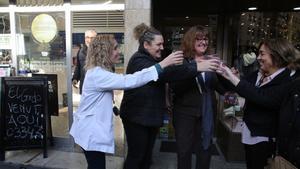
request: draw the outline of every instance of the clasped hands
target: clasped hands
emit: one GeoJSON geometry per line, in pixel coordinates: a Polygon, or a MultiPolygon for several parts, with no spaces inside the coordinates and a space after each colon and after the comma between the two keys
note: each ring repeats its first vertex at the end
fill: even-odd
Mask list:
{"type": "Polygon", "coordinates": [[[217,57],[209,57],[209,59],[201,58],[196,58],[195,61],[197,62],[198,70],[201,71],[211,71],[215,72],[219,74],[230,81],[235,85],[237,85],[240,80],[239,78],[240,76],[239,71],[235,68],[234,67],[230,68],[221,60],[217,57]]]}

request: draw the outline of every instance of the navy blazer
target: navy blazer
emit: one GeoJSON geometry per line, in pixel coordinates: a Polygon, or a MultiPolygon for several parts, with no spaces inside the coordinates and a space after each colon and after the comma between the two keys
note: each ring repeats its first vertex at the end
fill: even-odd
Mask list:
{"type": "Polygon", "coordinates": [[[299,77],[294,81],[287,87],[286,94],[280,108],[278,134],[276,140],[278,143],[278,148],[279,154],[288,160],[292,163],[299,168],[300,166],[300,72],[298,71],[294,76],[295,78],[299,77]]]}
{"type": "Polygon", "coordinates": [[[236,87],[236,92],[241,96],[245,98],[244,116],[244,120],[251,133],[252,136],[256,136],[275,137],[277,129],[278,123],[278,116],[281,103],[284,95],[286,86],[285,83],[291,82],[290,70],[286,69],[279,74],[267,84],[260,87],[254,87],[257,79],[257,72],[258,71],[254,72],[244,79],[242,79],[236,87]]]}
{"type": "MultiPolygon", "coordinates": [[[[183,114],[194,116],[198,116],[200,117],[202,113],[202,95],[199,91],[199,90],[195,77],[191,78],[188,78],[183,80],[170,83],[170,85],[174,94],[173,97],[173,108],[174,114],[178,113],[183,114]]],[[[221,84],[217,75],[213,72],[206,72],[207,76],[210,79],[206,79],[205,85],[209,90],[213,103],[212,102],[213,105],[214,113],[216,113],[216,103],[215,91],[216,91],[221,94],[224,94],[225,90],[223,86],[223,83],[221,84]]],[[[184,63],[188,62],[188,60],[184,60],[184,63]]]]}

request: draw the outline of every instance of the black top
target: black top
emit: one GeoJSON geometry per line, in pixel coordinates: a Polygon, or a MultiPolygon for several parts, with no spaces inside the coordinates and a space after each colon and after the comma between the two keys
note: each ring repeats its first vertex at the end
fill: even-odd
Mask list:
{"type": "MultiPolygon", "coordinates": [[[[189,115],[194,116],[201,116],[202,104],[202,95],[199,90],[195,77],[191,78],[188,78],[181,81],[178,81],[171,83],[171,87],[173,92],[174,92],[174,96],[173,101],[174,107],[173,109],[175,114],[177,113],[189,115]]],[[[219,91],[217,92],[224,95],[225,89],[221,84],[218,77],[217,77],[216,73],[212,72],[206,72],[206,77],[210,76],[209,80],[205,81],[205,87],[209,89],[209,94],[211,95],[214,112],[215,114],[216,112],[216,102],[215,91],[219,91]]],[[[185,62],[189,62],[186,59],[185,62]]],[[[199,80],[199,84],[200,86],[200,82],[199,80]]]]}
{"type": "Polygon", "coordinates": [[[277,119],[279,112],[280,105],[285,92],[286,92],[284,84],[291,80],[290,74],[290,70],[286,69],[279,74],[272,80],[268,83],[260,87],[254,87],[257,79],[258,71],[254,72],[245,78],[240,81],[236,88],[237,93],[241,96],[245,98],[244,115],[244,120],[251,133],[252,136],[256,136],[275,137],[278,123],[277,119]]]}
{"type": "Polygon", "coordinates": [[[279,119],[278,135],[276,140],[278,143],[278,148],[279,154],[291,162],[297,167],[300,168],[300,72],[298,71],[293,77],[297,79],[292,82],[286,89],[286,94],[282,102],[280,110],[279,119]]]}
{"type": "MultiPolygon", "coordinates": [[[[165,92],[165,82],[175,81],[187,78],[195,77],[197,74],[197,66],[195,62],[192,63],[179,65],[177,66],[170,66],[164,69],[163,73],[159,75],[159,80],[150,82],[143,86],[134,89],[126,90],[124,94],[120,109],[120,115],[123,120],[128,120],[135,123],[147,126],[151,126],[156,127],[161,126],[163,121],[163,113],[167,112],[165,92]]],[[[135,72],[154,65],[160,61],[154,59],[144,48],[140,46],[137,52],[133,55],[129,61],[126,73],[131,74],[135,72]]]]}
{"type": "Polygon", "coordinates": [[[75,80],[80,81],[80,95],[82,92],[82,88],[83,84],[86,71],[84,69],[85,63],[87,52],[87,46],[85,45],[78,51],[77,56],[77,62],[74,72],[72,80],[75,80]]]}

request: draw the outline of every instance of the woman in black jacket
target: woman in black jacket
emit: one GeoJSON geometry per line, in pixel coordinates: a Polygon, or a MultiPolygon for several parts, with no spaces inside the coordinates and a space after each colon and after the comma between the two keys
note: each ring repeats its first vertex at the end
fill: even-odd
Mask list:
{"type": "MultiPolygon", "coordinates": [[[[215,91],[217,91],[221,94],[224,94],[223,86],[221,86],[215,72],[199,72],[196,77],[193,77],[171,83],[171,87],[174,94],[173,103],[173,123],[175,131],[177,154],[177,169],[191,169],[192,159],[192,152],[196,152],[196,169],[209,169],[211,156],[211,147],[213,132],[214,115],[216,112],[216,100],[215,91]]],[[[206,54],[208,50],[208,30],[204,27],[199,25],[192,27],[185,33],[181,44],[185,57],[185,62],[202,61],[209,58],[206,54]]]]}
{"type": "Polygon", "coordinates": [[[259,50],[258,61],[260,66],[260,70],[253,73],[241,80],[232,73],[228,67],[221,66],[218,72],[231,81],[236,87],[236,91],[238,94],[246,99],[244,111],[244,123],[242,133],[242,142],[245,146],[245,152],[247,167],[247,169],[263,169],[267,163],[267,159],[274,153],[275,149],[273,140],[277,135],[279,110],[282,102],[285,95],[290,86],[289,85],[293,77],[293,72],[287,67],[295,63],[296,58],[300,58],[295,49],[287,40],[279,39],[264,40],[259,46],[259,50]]]}
{"type": "MultiPolygon", "coordinates": [[[[120,114],[124,126],[128,147],[128,153],[124,165],[124,169],[149,169],[150,167],[152,155],[152,151],[158,129],[163,124],[163,114],[167,112],[167,109],[165,99],[165,82],[175,81],[187,78],[195,77],[199,71],[214,71],[217,67],[216,60],[208,60],[200,63],[194,62],[175,66],[164,69],[164,72],[160,74],[158,81],[149,83],[141,87],[125,91],[124,94],[120,109],[120,114]]],[[[126,73],[130,74],[153,65],[157,63],[161,58],[161,52],[163,49],[163,38],[161,33],[155,29],[143,24],[136,26],[135,30],[136,38],[139,39],[139,46],[138,50],[130,59],[127,68],[126,73]]],[[[170,55],[183,55],[182,51],[176,51],[170,55]]]]}
{"type": "MultiPolygon", "coordinates": [[[[278,154],[282,156],[293,164],[298,168],[300,168],[300,72],[299,70],[295,73],[293,81],[288,85],[287,92],[281,104],[279,119],[278,134],[276,140],[278,148],[278,154]]],[[[300,58],[298,67],[300,68],[300,58]]]]}

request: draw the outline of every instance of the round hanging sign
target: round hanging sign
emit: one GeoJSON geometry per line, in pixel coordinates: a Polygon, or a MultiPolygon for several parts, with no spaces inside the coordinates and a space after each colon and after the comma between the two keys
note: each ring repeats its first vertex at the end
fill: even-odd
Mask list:
{"type": "Polygon", "coordinates": [[[48,43],[54,39],[56,35],[57,31],[57,27],[56,22],[52,16],[47,14],[38,14],[33,20],[31,26],[32,36],[33,34],[34,39],[41,43],[48,43]]]}

